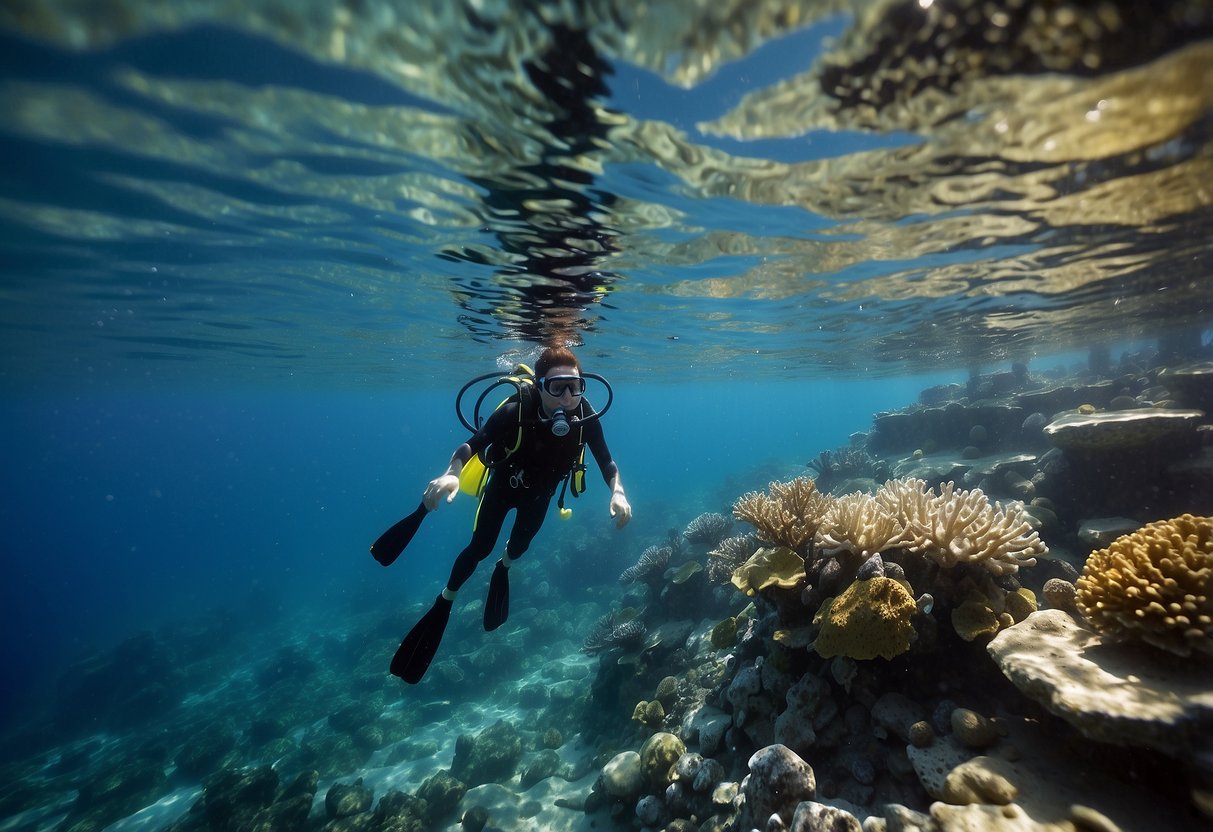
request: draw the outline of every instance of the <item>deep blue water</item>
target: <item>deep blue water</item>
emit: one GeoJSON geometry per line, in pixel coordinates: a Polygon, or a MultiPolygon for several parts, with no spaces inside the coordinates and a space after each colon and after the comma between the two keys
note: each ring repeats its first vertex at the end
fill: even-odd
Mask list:
{"type": "MultiPolygon", "coordinates": [[[[138,632],[215,610],[240,617],[256,613],[295,614],[307,606],[339,611],[355,600],[412,602],[428,598],[443,586],[452,557],[466,543],[474,503],[466,496],[429,517],[399,565],[384,571],[366,549],[381,531],[413,508],[426,482],[443,470],[450,453],[467,435],[454,417],[452,390],[300,391],[218,389],[178,392],[41,393],[6,397],[3,404],[5,479],[0,521],[7,532],[3,611],[6,708],[33,702],[73,660],[138,632]]],[[[724,511],[741,491],[764,487],[771,477],[797,475],[817,452],[847,444],[849,433],[869,429],[873,412],[913,402],[919,388],[944,377],[875,382],[841,381],[692,384],[614,377],[617,398],[603,425],[635,511],[634,524],[611,538],[619,548],[602,553],[610,583],[644,548],[705,511],[724,511]]],[[[567,524],[552,518],[526,557],[528,581],[542,575],[544,550],[581,533],[609,528],[606,488],[592,462],[588,488],[567,524]]]]}

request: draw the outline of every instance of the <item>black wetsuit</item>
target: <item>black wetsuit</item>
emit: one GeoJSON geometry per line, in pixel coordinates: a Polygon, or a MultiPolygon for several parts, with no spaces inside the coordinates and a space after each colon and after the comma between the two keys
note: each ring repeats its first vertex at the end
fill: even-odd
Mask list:
{"type": "MultiPolygon", "coordinates": [[[[521,444],[517,450],[502,461],[493,465],[517,439],[519,426],[518,402],[507,402],[492,413],[485,423],[456,454],[466,463],[473,454],[486,450],[490,468],[477,511],[471,540],[455,561],[446,588],[456,592],[473,573],[478,563],[492,553],[509,510],[517,510],[505,553],[514,560],[524,553],[542,525],[555,490],[578,461],[582,443],[589,447],[608,486],[619,471],[607,447],[599,419],[581,425],[570,417],[571,429],[565,437],[557,437],[551,432],[550,424],[539,420],[539,396],[537,392],[531,399],[530,412],[523,415],[521,444]]],[[[587,417],[595,412],[584,397],[575,412],[580,417],[587,417]]]]}

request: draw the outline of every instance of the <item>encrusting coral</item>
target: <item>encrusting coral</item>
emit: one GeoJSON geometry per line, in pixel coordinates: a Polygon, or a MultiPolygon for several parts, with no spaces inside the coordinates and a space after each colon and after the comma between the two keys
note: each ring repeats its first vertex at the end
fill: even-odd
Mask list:
{"type": "Polygon", "coordinates": [[[733,513],[736,518],[752,525],[761,541],[793,549],[798,552],[805,552],[812,541],[822,518],[832,502],[831,498],[819,492],[813,480],[807,477],[798,477],[786,483],[770,482],[767,493],[749,491],[734,503],[733,513]]]}
{"type": "Polygon", "coordinates": [[[1112,638],[1138,640],[1187,658],[1194,650],[1213,655],[1213,599],[1209,596],[1213,583],[1213,518],[1185,515],[1149,524],[1135,532],[1118,538],[1107,547],[1091,553],[1076,584],[1076,601],[1079,609],[1097,631],[1112,638]]]}
{"type": "Polygon", "coordinates": [[[822,625],[813,649],[823,657],[845,656],[852,659],[893,658],[907,651],[914,638],[912,619],[917,610],[913,597],[902,584],[891,578],[877,577],[853,582],[843,593],[821,608],[815,621],[822,625]]]}

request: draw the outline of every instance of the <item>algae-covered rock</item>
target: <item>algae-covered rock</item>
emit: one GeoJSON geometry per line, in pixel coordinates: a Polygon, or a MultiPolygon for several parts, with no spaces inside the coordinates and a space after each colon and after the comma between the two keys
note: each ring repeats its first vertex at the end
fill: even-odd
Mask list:
{"type": "Polygon", "coordinates": [[[368,811],[372,807],[374,796],[373,791],[363,785],[362,779],[358,778],[355,782],[350,784],[334,783],[329,789],[325,798],[325,806],[327,817],[331,819],[348,817],[368,811]]]}
{"type": "Polygon", "coordinates": [[[521,739],[515,727],[506,720],[501,720],[475,737],[463,735],[458,738],[450,773],[469,787],[491,782],[502,782],[512,777],[522,754],[521,739]]]}
{"type": "Polygon", "coordinates": [[[998,615],[988,604],[980,600],[970,599],[953,609],[951,615],[951,620],[956,633],[965,641],[972,641],[980,637],[995,634],[1000,630],[1000,623],[998,615]]]}
{"type": "Polygon", "coordinates": [[[640,751],[642,770],[647,781],[655,788],[663,789],[671,782],[672,768],[679,758],[686,750],[685,745],[676,735],[666,732],[658,732],[646,741],[640,751]]]}
{"type": "Polygon", "coordinates": [[[736,642],[738,630],[738,626],[736,618],[731,617],[723,620],[713,627],[710,638],[710,642],[713,648],[718,650],[732,647],[736,642]]]}
{"type": "Polygon", "coordinates": [[[604,790],[612,796],[624,800],[630,800],[639,795],[644,788],[645,780],[641,757],[639,753],[630,750],[618,754],[608,762],[602,771],[602,781],[604,790]]]}

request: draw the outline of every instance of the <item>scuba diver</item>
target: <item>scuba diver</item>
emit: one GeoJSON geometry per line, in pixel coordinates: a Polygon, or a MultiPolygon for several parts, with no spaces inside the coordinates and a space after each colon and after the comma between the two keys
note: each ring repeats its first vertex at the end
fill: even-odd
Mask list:
{"type": "MultiPolygon", "coordinates": [[[[562,517],[572,513],[563,506],[565,488],[570,486],[574,497],[584,490],[584,449],[588,445],[611,492],[609,511],[619,529],[629,522],[632,512],[621,483],[618,468],[607,448],[599,418],[611,404],[596,412],[584,396],[587,377],[605,383],[605,379],[590,373],[583,376],[578,359],[565,347],[549,347],[537,360],[532,377],[521,365],[514,376],[497,381],[513,383],[518,391],[495,409],[482,425],[469,426],[456,402],[461,421],[475,433],[455,450],[446,471],[429,483],[417,511],[400,521],[371,546],[372,554],[386,567],[399,555],[427,513],[436,509],[443,501],[452,502],[461,489],[480,496],[470,541],[455,559],[447,584],[432,606],[405,637],[391,662],[390,671],[412,685],[420,682],[435,655],[447,625],[455,597],[480,562],[492,554],[510,509],[516,512],[504,552],[492,572],[484,613],[484,629],[491,632],[505,622],[508,614],[510,567],[524,554],[541,527],[557,487],[561,487],[559,506],[562,517]]],[[[463,393],[482,376],[465,386],[463,393]]]]}

